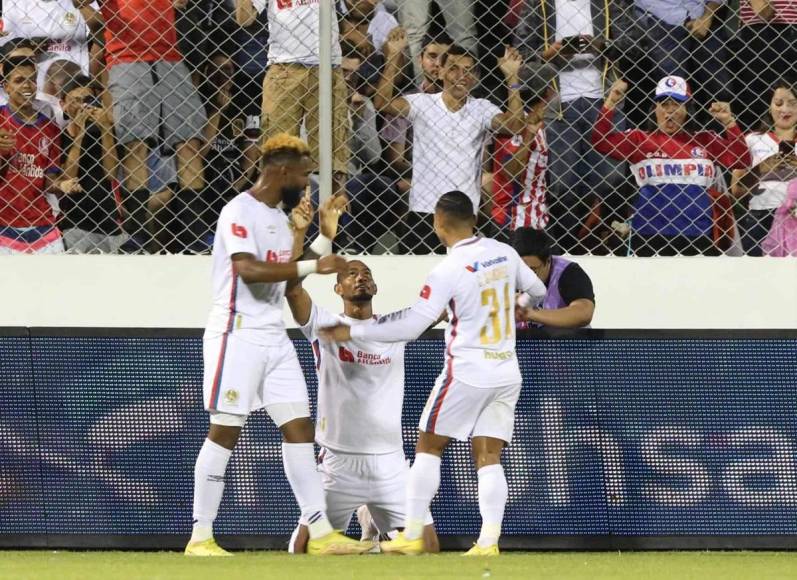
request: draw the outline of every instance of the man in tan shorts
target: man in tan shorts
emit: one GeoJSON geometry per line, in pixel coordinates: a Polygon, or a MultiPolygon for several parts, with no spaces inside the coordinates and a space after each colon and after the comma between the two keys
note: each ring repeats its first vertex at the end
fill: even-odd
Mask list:
{"type": "MultiPolygon", "coordinates": [[[[241,26],[251,24],[259,13],[267,11],[269,31],[269,64],[263,87],[262,122],[262,136],[264,140],[282,132],[298,136],[304,121],[313,161],[317,167],[319,156],[319,118],[318,114],[319,94],[318,78],[319,54],[319,3],[309,3],[296,0],[236,0],[236,19],[241,26]]],[[[335,194],[344,192],[349,154],[348,145],[348,117],[346,84],[340,68],[341,53],[337,18],[333,18],[332,40],[333,88],[333,170],[335,177],[335,194]]]]}

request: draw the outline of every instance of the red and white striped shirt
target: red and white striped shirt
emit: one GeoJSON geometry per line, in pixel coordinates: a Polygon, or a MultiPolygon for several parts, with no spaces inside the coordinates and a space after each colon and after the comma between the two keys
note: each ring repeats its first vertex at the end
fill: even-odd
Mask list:
{"type": "Polygon", "coordinates": [[[495,150],[494,177],[494,197],[493,218],[500,225],[505,225],[510,208],[511,216],[510,226],[512,230],[521,227],[530,227],[536,229],[545,229],[550,219],[546,199],[547,184],[546,179],[549,151],[544,129],[542,126],[534,137],[522,182],[511,180],[504,168],[506,163],[522,146],[521,136],[499,138],[495,150]]]}
{"type": "Polygon", "coordinates": [[[770,0],[770,3],[775,11],[775,17],[770,21],[765,21],[758,16],[751,7],[750,0],[740,0],[740,18],[742,25],[759,24],[797,24],[797,0],[770,0]]]}

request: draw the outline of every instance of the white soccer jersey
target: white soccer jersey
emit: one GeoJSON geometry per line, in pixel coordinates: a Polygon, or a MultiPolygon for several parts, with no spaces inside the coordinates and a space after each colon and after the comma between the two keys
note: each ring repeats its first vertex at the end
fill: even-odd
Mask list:
{"type": "Polygon", "coordinates": [[[443,101],[442,93],[430,94],[419,93],[403,96],[411,107],[408,117],[413,129],[413,177],[410,192],[409,209],[414,212],[433,213],[437,202],[441,195],[448,191],[459,190],[466,194],[473,203],[476,212],[480,206],[481,191],[482,157],[493,119],[502,112],[499,108],[486,99],[469,98],[466,104],[458,111],[451,112],[443,101]]]}
{"type": "MultiPolygon", "coordinates": [[[[259,14],[267,10],[269,38],[268,65],[279,63],[292,63],[318,67],[320,38],[319,33],[320,19],[319,8],[320,0],[253,0],[253,5],[259,14]]],[[[339,29],[337,16],[333,13],[332,26],[332,65],[341,65],[341,50],[339,42],[339,29]]]]}
{"type": "Polygon", "coordinates": [[[542,299],[546,292],[545,286],[509,245],[487,238],[474,237],[459,242],[451,248],[448,255],[430,274],[421,292],[421,300],[413,307],[413,311],[436,320],[445,309],[448,313],[449,322],[446,332],[446,360],[444,372],[447,381],[456,380],[477,388],[495,388],[520,383],[522,379],[515,353],[515,291],[525,291],[537,299],[542,299]]]}
{"type": "MultiPolygon", "coordinates": [[[[3,30],[8,35],[0,39],[0,46],[15,38],[32,38],[41,37],[48,38],[47,52],[38,65],[37,83],[40,90],[44,88],[44,80],[46,72],[52,62],[56,60],[68,60],[79,64],[85,75],[89,73],[89,47],[88,43],[89,31],[85,20],[79,10],[74,7],[72,0],[3,0],[3,30]]],[[[99,10],[97,3],[92,3],[92,8],[99,10]]]]}
{"type": "Polygon", "coordinates": [[[254,198],[250,193],[244,192],[232,199],[222,210],[219,216],[213,250],[212,282],[213,286],[213,304],[206,329],[206,337],[241,329],[277,331],[284,334],[283,307],[286,282],[245,284],[234,271],[231,256],[237,253],[247,253],[262,261],[286,263],[291,260],[293,240],[288,217],[282,209],[270,207],[254,198]]]}
{"type": "Polygon", "coordinates": [[[318,339],[318,329],[343,323],[353,326],[374,324],[376,318],[363,321],[342,315],[338,316],[313,305],[309,322],[300,329],[313,345],[319,382],[316,439],[319,444],[339,452],[359,454],[385,454],[403,450],[401,422],[404,388],[404,342],[386,343],[356,339],[341,344],[318,339]]]}

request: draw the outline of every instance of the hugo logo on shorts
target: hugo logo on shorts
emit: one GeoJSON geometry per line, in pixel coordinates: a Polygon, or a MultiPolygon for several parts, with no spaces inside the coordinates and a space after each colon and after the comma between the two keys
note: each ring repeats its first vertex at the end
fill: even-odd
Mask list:
{"type": "Polygon", "coordinates": [[[231,227],[232,234],[237,237],[244,238],[248,238],[248,233],[246,228],[237,224],[233,223],[231,227]]]}

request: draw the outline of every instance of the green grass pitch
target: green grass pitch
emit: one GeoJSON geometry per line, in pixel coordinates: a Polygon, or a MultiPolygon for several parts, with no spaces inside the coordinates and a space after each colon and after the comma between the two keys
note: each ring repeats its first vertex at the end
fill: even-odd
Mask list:
{"type": "Polygon", "coordinates": [[[0,579],[5,580],[92,580],[96,579],[111,580],[243,580],[247,579],[326,580],[359,579],[380,580],[427,579],[576,579],[599,580],[717,579],[728,580],[742,579],[761,580],[797,579],[797,553],[783,552],[652,552],[620,553],[506,553],[497,558],[473,560],[463,558],[457,553],[416,557],[387,556],[327,557],[292,556],[273,552],[248,552],[224,559],[189,559],[178,553],[106,552],[0,551],[0,579]]]}

